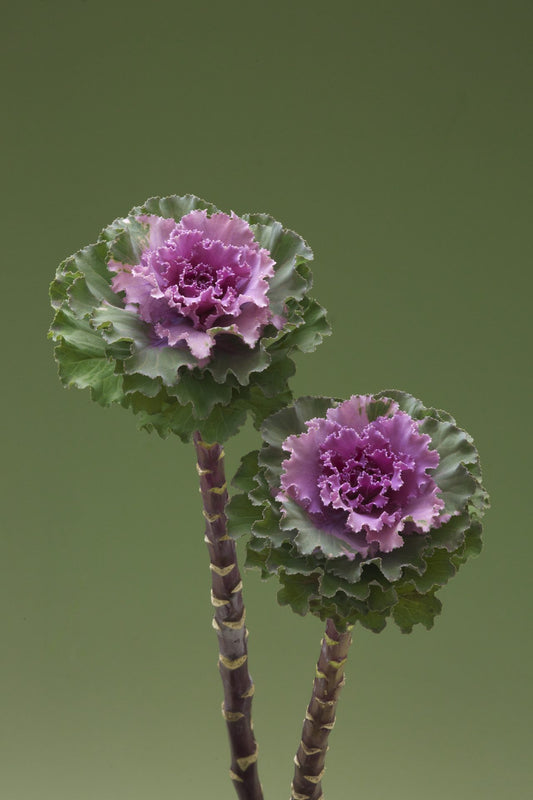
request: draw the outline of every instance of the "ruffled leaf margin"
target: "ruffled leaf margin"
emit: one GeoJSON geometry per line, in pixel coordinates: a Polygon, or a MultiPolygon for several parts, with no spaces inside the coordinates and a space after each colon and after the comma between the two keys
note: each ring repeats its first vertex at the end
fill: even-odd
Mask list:
{"type": "Polygon", "coordinates": [[[293,401],[288,381],[295,369],[291,356],[296,350],[311,352],[330,331],[324,309],[308,296],[312,281],[309,264],[314,255],[303,239],[266,214],[243,215],[261,247],[267,248],[275,262],[275,273],[269,284],[268,296],[272,313],[286,319],[281,330],[269,324],[253,349],[236,336],[223,332],[217,335],[212,357],[206,366],[200,367],[188,350],[163,345],[154,338],[150,327],[135,312],[125,308],[123,295],[111,290],[113,274],[108,267],[110,260],[126,264],[136,264],[148,240],[148,229],[138,218],[144,215],[156,215],[178,221],[193,209],[204,209],[211,215],[220,209],[192,195],[150,199],[104,229],[96,243],[79,251],[60,264],[50,290],[51,301],[56,313],[49,334],[56,345],[55,354],[62,382],[69,387],[90,388],[92,399],[104,406],[119,404],[132,410],[137,416],[139,427],[166,437],[172,432],[187,442],[194,430],[200,430],[206,441],[224,441],[238,431],[250,411],[257,428],[267,416],[293,401]]]}
{"type": "Polygon", "coordinates": [[[342,402],[331,398],[303,397],[292,406],[271,415],[262,425],[263,447],[244,456],[233,482],[237,490],[227,508],[230,534],[236,537],[251,532],[247,547],[246,566],[259,569],[264,579],[277,574],[281,585],[277,600],[301,615],[311,612],[323,620],[331,618],[340,631],[357,622],[375,632],[381,631],[391,617],[404,633],[409,633],[417,623],[431,629],[442,605],[435,594],[470,556],[479,554],[481,547],[481,519],[488,505],[488,496],[482,485],[479,458],[471,437],[445,412],[427,407],[410,395],[395,390],[378,393],[367,408],[369,419],[386,414],[392,400],[419,423],[419,431],[431,435],[431,447],[439,451],[439,466],[431,473],[445,503],[445,512],[452,514],[448,522],[426,534],[413,533],[404,537],[405,545],[390,552],[364,559],[358,554],[347,556],[345,543],[315,527],[303,508],[294,503],[284,503],[284,514],[275,496],[279,490],[282,462],[287,456],[281,445],[289,435],[304,433],[306,421],[316,417],[324,417],[328,409],[342,402]]]}

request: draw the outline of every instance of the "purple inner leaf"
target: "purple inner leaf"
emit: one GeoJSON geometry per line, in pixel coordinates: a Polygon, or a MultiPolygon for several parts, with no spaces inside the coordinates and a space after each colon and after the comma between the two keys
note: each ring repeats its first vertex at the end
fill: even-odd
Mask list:
{"type": "Polygon", "coordinates": [[[124,291],[126,296],[126,307],[137,312],[145,322],[152,324],[155,336],[163,344],[173,347],[188,348],[201,366],[208,362],[217,335],[224,332],[237,336],[251,348],[255,346],[265,326],[270,322],[280,328],[285,320],[271,316],[268,297],[269,280],[274,274],[274,262],[267,250],[260,248],[248,223],[235,215],[217,213],[209,217],[206,211],[196,210],[184,216],[179,222],[149,215],[142,216],[137,219],[148,225],[150,233],[149,246],[141,253],[140,264],[127,265],[112,261],[109,266],[115,274],[112,284],[114,292],[124,291]]]}
{"type": "Polygon", "coordinates": [[[428,471],[436,468],[439,462],[438,452],[430,447],[430,437],[419,432],[419,423],[392,403],[387,416],[381,416],[369,423],[366,411],[372,397],[355,397],[328,411],[326,418],[309,420],[306,424],[309,432],[287,438],[282,447],[291,455],[283,463],[279,501],[289,497],[305,508],[315,525],[349,544],[364,557],[390,551],[404,545],[403,534],[422,534],[444,523],[449,517],[443,514],[444,502],[438,495],[438,487],[428,471]]]}

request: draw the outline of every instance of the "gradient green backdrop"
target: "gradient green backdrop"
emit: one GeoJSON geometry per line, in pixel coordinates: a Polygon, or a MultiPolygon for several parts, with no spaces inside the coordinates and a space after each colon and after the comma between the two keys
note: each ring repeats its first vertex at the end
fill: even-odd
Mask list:
{"type": "MultiPolygon", "coordinates": [[[[29,0],[3,7],[1,39],[3,97],[2,294],[4,523],[1,543],[0,796],[3,800],[229,800],[233,797],[209,600],[207,563],[192,447],[136,432],[134,417],[122,409],[102,410],[85,393],[61,388],[45,334],[50,320],[47,289],[58,261],[95,239],[103,226],[150,195],[193,192],[228,211],[267,211],[305,236],[315,251],[315,297],[329,309],[335,334],[314,355],[299,358],[295,392],[346,395],[397,387],[450,411],[476,437],[493,506],[487,517],[484,555],[466,566],[441,594],[445,609],[432,631],[403,636],[389,627],[378,636],[357,628],[325,779],[327,800],[451,800],[525,799],[531,783],[531,469],[527,437],[531,421],[530,351],[532,166],[532,3],[418,0],[353,2],[129,2],[29,0]]],[[[288,796],[292,765],[318,653],[321,624],[276,606],[276,587],[249,573],[245,584],[261,773],[267,800],[288,796]]],[[[248,428],[227,446],[229,472],[258,439],[248,428]]]]}

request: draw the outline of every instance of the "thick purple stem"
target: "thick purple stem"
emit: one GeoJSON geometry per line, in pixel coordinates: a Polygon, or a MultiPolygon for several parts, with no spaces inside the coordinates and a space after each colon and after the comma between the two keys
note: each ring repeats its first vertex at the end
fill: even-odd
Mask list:
{"type": "Polygon", "coordinates": [[[203,512],[206,522],[205,540],[209,549],[212,584],[211,597],[214,610],[213,626],[217,632],[219,647],[219,668],[224,690],[223,716],[226,720],[231,752],[230,776],[239,800],[264,800],[257,768],[257,746],[254,735],[251,717],[251,708],[254,686],[248,670],[247,637],[241,578],[238,568],[235,543],[227,534],[225,507],[228,498],[224,468],[224,450],[218,443],[208,444],[202,440],[200,433],[196,432],[194,436],[203,505],[203,512]]]}
{"type": "Polygon", "coordinates": [[[321,782],[324,773],[329,734],[335,723],[335,715],[338,698],[345,681],[344,669],[351,640],[351,632],[338,632],[332,620],[328,619],[326,625],[326,629],[317,666],[311,699],[306,712],[301,741],[295,759],[295,769],[293,782],[291,788],[291,800],[322,800],[323,796],[321,782]]]}

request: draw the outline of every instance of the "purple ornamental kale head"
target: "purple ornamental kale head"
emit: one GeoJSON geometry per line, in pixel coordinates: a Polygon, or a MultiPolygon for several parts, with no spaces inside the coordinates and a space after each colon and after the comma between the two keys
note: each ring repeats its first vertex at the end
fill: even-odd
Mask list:
{"type": "Polygon", "coordinates": [[[403,534],[427,533],[430,529],[439,527],[451,517],[443,512],[444,502],[438,495],[438,488],[430,473],[439,464],[439,455],[436,450],[429,449],[430,437],[419,432],[419,424],[393,402],[385,415],[369,421],[366,407],[375,399],[370,396],[354,396],[336,407],[329,409],[325,418],[315,418],[306,422],[308,432],[289,436],[282,446],[291,455],[282,463],[281,490],[276,498],[282,503],[288,497],[305,509],[315,526],[347,543],[364,558],[391,551],[404,545],[403,534]]]}
{"type": "Polygon", "coordinates": [[[209,361],[217,333],[237,334],[251,349],[256,344],[266,324],[273,323],[279,330],[285,320],[272,315],[267,294],[269,280],[274,274],[273,263],[268,251],[260,247],[249,224],[234,214],[216,213],[209,217],[205,210],[193,210],[178,221],[153,215],[141,215],[136,219],[149,227],[149,240],[136,265],[127,265],[113,261],[109,263],[110,270],[116,273],[111,286],[115,292],[124,291],[128,310],[136,311],[144,321],[152,326],[154,337],[164,345],[177,348],[187,348],[202,367],[209,361]]]}

